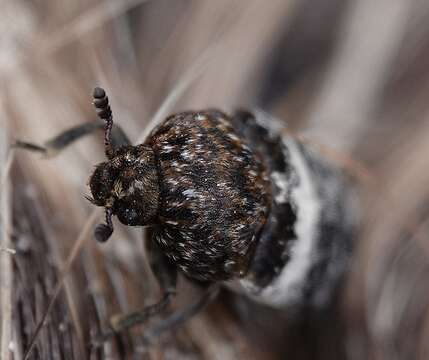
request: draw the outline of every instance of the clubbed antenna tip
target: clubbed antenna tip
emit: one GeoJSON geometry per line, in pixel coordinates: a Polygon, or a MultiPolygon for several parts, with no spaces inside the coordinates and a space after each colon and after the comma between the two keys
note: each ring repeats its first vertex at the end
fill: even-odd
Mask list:
{"type": "Polygon", "coordinates": [[[106,122],[105,129],[105,134],[104,138],[105,146],[105,153],[107,158],[110,159],[113,157],[113,148],[110,139],[113,122],[112,114],[108,98],[106,94],[105,90],[100,87],[95,87],[93,93],[93,104],[95,108],[98,117],[106,122]]]}
{"type": "Polygon", "coordinates": [[[95,87],[93,93],[93,97],[96,99],[100,99],[105,97],[106,95],[106,94],[103,88],[99,87],[95,87]]]}
{"type": "Polygon", "coordinates": [[[107,225],[105,224],[100,224],[96,226],[94,233],[94,235],[97,241],[101,243],[106,242],[112,234],[114,230],[107,225]]]}
{"type": "Polygon", "coordinates": [[[106,242],[112,234],[113,232],[112,214],[112,210],[108,207],[106,210],[106,224],[101,224],[97,225],[95,229],[94,234],[95,237],[98,242],[106,242]]]}

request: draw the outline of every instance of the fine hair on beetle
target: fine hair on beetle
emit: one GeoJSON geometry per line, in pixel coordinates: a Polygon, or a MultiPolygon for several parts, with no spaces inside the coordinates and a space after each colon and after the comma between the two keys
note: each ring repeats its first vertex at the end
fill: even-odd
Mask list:
{"type": "Polygon", "coordinates": [[[261,161],[235,132],[226,114],[216,110],[180,113],[172,116],[155,129],[144,143],[136,146],[126,145],[114,149],[110,140],[113,121],[108,99],[103,89],[98,87],[93,91],[94,103],[98,116],[105,121],[105,154],[108,161],[98,164],[90,178],[89,185],[92,194],[91,203],[105,208],[106,222],[95,227],[95,238],[104,243],[113,233],[112,215],[116,216],[125,225],[135,226],[158,225],[158,235],[153,238],[169,258],[189,277],[203,281],[225,280],[246,274],[257,236],[264,224],[269,210],[270,194],[267,172],[261,161]]]}

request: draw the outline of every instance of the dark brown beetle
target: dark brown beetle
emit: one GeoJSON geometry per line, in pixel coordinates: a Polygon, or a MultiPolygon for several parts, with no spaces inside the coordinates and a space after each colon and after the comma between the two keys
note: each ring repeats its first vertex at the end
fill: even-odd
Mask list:
{"type": "Polygon", "coordinates": [[[94,102],[98,115],[106,121],[106,131],[105,140],[107,161],[97,166],[89,182],[94,205],[106,207],[106,224],[98,226],[95,233],[98,240],[105,241],[113,231],[111,217],[115,214],[123,224],[134,226],[152,225],[156,228],[154,240],[172,263],[188,276],[203,281],[213,281],[226,280],[246,274],[256,240],[267,218],[270,203],[269,180],[262,162],[236,133],[228,120],[228,116],[218,111],[184,112],[169,117],[155,129],[144,143],[136,146],[127,145],[113,150],[110,140],[110,130],[112,126],[112,117],[106,94],[100,87],[94,90],[94,102]]]}
{"type": "Polygon", "coordinates": [[[342,172],[329,164],[312,149],[282,132],[283,126],[262,112],[238,111],[231,116],[217,110],[209,110],[178,113],[167,118],[154,129],[143,144],[132,146],[120,128],[114,125],[108,99],[103,89],[95,88],[93,97],[98,116],[102,121],[81,125],[68,130],[41,146],[24,142],[17,142],[16,146],[48,154],[60,151],[74,141],[102,127],[105,129],[105,153],[108,160],[97,165],[88,183],[93,197],[87,198],[94,204],[105,208],[106,222],[95,227],[95,236],[98,241],[105,242],[113,233],[112,217],[116,215],[121,223],[131,226],[147,226],[149,259],[164,295],[159,302],[144,309],[140,312],[115,318],[110,329],[97,340],[102,341],[121,329],[143,322],[162,311],[174,295],[178,270],[188,278],[206,289],[202,297],[179,312],[173,314],[145,333],[145,339],[149,342],[167,329],[177,326],[199,311],[215,297],[222,283],[266,305],[281,309],[292,304],[310,304],[321,307],[329,301],[330,295],[344,272],[350,251],[355,221],[349,183],[342,172]]]}

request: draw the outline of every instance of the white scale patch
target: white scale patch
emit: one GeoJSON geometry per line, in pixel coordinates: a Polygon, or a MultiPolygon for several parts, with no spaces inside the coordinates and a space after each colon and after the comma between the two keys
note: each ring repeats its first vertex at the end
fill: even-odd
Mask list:
{"type": "MultiPolygon", "coordinates": [[[[290,164],[294,169],[299,180],[298,184],[290,189],[286,175],[275,172],[270,176],[280,190],[274,200],[279,203],[283,203],[287,200],[296,206],[297,214],[297,220],[295,224],[295,232],[298,238],[291,244],[289,261],[272,283],[263,289],[258,288],[249,280],[244,279],[240,281],[241,287],[255,300],[274,307],[282,307],[296,303],[301,299],[304,284],[310,269],[317,255],[316,251],[317,231],[321,210],[321,202],[313,182],[309,168],[295,141],[283,136],[283,142],[289,153],[290,164]]],[[[257,117],[258,122],[265,127],[274,132],[279,131],[280,123],[272,119],[273,123],[260,120],[260,116],[257,117]]]]}
{"type": "Polygon", "coordinates": [[[278,204],[282,204],[286,202],[288,197],[288,182],[287,173],[273,172],[271,175],[271,177],[276,186],[280,189],[280,192],[275,196],[275,200],[278,204]]]}
{"type": "Polygon", "coordinates": [[[185,190],[181,193],[184,195],[189,198],[192,198],[196,196],[196,194],[194,190],[192,189],[189,189],[185,190]]]}

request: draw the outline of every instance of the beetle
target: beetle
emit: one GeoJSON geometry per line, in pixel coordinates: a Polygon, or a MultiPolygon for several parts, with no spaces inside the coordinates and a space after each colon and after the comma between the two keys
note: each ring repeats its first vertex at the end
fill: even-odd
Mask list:
{"type": "Polygon", "coordinates": [[[43,146],[18,140],[17,147],[49,154],[57,153],[73,142],[103,126],[106,161],[98,164],[89,179],[90,196],[88,201],[105,209],[105,222],[95,227],[95,238],[101,242],[106,242],[113,232],[113,215],[126,226],[145,226],[149,240],[146,244],[151,266],[163,292],[161,300],[137,313],[117,317],[112,322],[112,328],[101,335],[99,341],[103,341],[118,331],[142,322],[163,311],[176,293],[176,282],[178,272],[204,288],[201,298],[179,312],[171,315],[144,333],[147,343],[168,329],[180,325],[214,299],[221,284],[245,294],[259,303],[280,309],[293,305],[309,304],[315,307],[322,307],[327,303],[344,272],[351,252],[356,219],[352,187],[343,172],[321,157],[315,150],[284,132],[284,126],[260,110],[238,110],[232,116],[215,109],[182,112],[168,117],[152,130],[146,141],[135,146],[131,144],[121,129],[114,124],[108,98],[103,88],[95,87],[92,100],[100,121],[74,127],[46,142],[43,146]]]}

